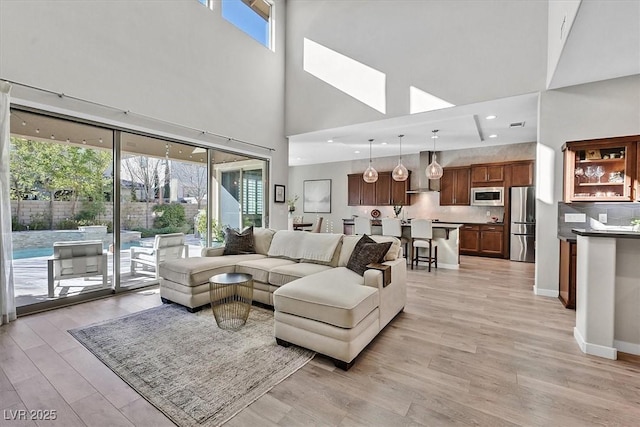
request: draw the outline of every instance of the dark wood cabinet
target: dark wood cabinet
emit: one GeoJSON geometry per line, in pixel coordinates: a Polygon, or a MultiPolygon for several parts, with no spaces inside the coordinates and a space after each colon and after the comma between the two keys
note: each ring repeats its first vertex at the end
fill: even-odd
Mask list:
{"type": "Polygon", "coordinates": [[[444,168],[440,184],[440,206],[451,206],[470,205],[470,167],[457,167],[455,168],[444,168]]]}
{"type": "Polygon", "coordinates": [[[515,163],[510,166],[511,170],[509,186],[519,187],[517,186],[530,186],[534,185],[534,164],[532,161],[530,162],[515,163]]]}
{"type": "Polygon", "coordinates": [[[361,174],[349,174],[347,178],[347,184],[348,188],[347,193],[349,206],[378,206],[401,205],[409,205],[411,200],[408,193],[410,180],[402,181],[394,181],[390,172],[379,172],[378,179],[375,183],[366,183],[363,179],[361,174]]]}
{"type": "Polygon", "coordinates": [[[503,243],[504,229],[503,225],[480,225],[480,255],[503,256],[503,243]]]}
{"type": "Polygon", "coordinates": [[[495,257],[502,257],[504,254],[504,225],[500,224],[465,224],[460,228],[459,235],[459,250],[461,254],[466,255],[486,256],[495,257]]]}
{"type": "Polygon", "coordinates": [[[361,205],[361,196],[360,185],[363,180],[361,174],[351,174],[347,176],[348,192],[348,206],[357,206],[361,205]]]}
{"type": "Polygon", "coordinates": [[[471,176],[472,186],[498,185],[504,181],[504,166],[501,164],[490,164],[488,165],[473,165],[471,168],[471,176]]]}
{"type": "Polygon", "coordinates": [[[480,226],[471,224],[464,224],[459,230],[459,250],[460,254],[471,255],[477,255],[480,250],[480,226]]]}
{"type": "Polygon", "coordinates": [[[564,156],[564,202],[591,201],[631,201],[637,199],[637,195],[634,195],[634,186],[637,190],[638,147],[640,140],[640,135],[632,136],[568,142],[563,146],[564,156]]]}
{"type": "Polygon", "coordinates": [[[576,278],[577,248],[576,242],[563,240],[560,240],[560,259],[559,282],[559,298],[566,308],[571,309],[575,309],[576,295],[576,278]]]}

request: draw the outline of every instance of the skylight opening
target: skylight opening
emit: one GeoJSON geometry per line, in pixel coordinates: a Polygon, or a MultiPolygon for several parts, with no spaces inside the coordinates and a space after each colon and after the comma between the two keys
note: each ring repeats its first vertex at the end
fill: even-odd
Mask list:
{"type": "Polygon", "coordinates": [[[381,113],[386,114],[386,74],[306,38],[304,38],[304,47],[303,69],[310,74],[381,113]]]}
{"type": "Polygon", "coordinates": [[[412,114],[429,111],[441,109],[456,106],[448,102],[431,94],[421,90],[413,86],[410,86],[410,114],[412,114]]]}
{"type": "Polygon", "coordinates": [[[272,27],[273,5],[270,1],[264,0],[222,0],[221,5],[221,9],[222,17],[266,47],[272,50],[272,27]]]}

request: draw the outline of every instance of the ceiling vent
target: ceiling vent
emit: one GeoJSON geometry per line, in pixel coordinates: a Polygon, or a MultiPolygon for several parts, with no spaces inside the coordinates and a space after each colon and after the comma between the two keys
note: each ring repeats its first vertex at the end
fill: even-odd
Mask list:
{"type": "Polygon", "coordinates": [[[510,128],[521,128],[525,126],[525,122],[523,121],[521,122],[515,122],[510,124],[509,127],[510,128]]]}

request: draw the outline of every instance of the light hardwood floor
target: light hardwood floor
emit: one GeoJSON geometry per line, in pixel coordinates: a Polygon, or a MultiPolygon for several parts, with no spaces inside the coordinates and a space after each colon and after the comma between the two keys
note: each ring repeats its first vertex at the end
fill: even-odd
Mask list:
{"type": "MultiPolygon", "coordinates": [[[[640,424],[640,359],[632,357],[611,361],[582,354],[572,336],[576,312],[564,308],[557,299],[533,296],[533,265],[485,258],[463,257],[460,270],[413,270],[408,273],[408,304],[402,313],[362,352],[349,372],[338,370],[325,358],[319,356],[228,422],[228,426],[262,426],[333,425],[338,426],[461,425],[552,425],[563,426],[612,425],[636,426],[640,424]]],[[[40,426],[169,426],[173,424],[123,382],[67,333],[68,329],[127,314],[161,304],[156,290],[148,290],[24,317],[0,329],[0,426],[37,424],[5,420],[10,409],[57,409],[57,421],[38,421],[40,426]]]]}

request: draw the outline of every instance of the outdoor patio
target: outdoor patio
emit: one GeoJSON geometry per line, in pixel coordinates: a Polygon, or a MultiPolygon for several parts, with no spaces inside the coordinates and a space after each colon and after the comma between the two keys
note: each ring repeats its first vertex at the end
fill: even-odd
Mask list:
{"type": "MultiPolygon", "coordinates": [[[[51,257],[44,256],[13,260],[16,304],[18,307],[51,300],[48,296],[47,271],[47,260],[51,257]]],[[[60,285],[55,287],[55,298],[91,292],[100,289],[104,289],[101,276],[86,278],[80,278],[63,280],[60,285]]],[[[134,276],[130,276],[130,249],[120,250],[121,274],[121,287],[137,287],[143,285],[151,285],[158,282],[152,272],[139,272],[134,276]]],[[[200,240],[190,233],[186,238],[189,250],[189,257],[199,257],[201,250],[200,240]]],[[[108,252],[108,266],[109,276],[106,288],[112,287],[113,254],[108,252]]],[[[140,243],[144,246],[153,244],[154,238],[140,239],[140,243]]]]}

